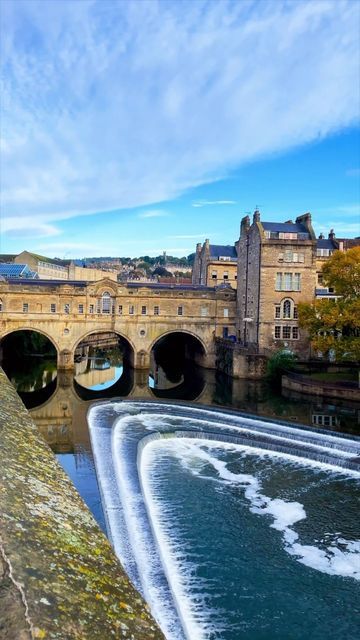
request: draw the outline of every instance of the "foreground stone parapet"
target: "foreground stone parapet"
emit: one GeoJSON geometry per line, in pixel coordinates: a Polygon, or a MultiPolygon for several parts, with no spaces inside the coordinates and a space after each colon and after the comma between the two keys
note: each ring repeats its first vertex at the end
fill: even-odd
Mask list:
{"type": "Polygon", "coordinates": [[[138,640],[160,640],[164,637],[151,616],[145,602],[132,585],[120,565],[109,543],[49,448],[40,435],[12,385],[0,369],[0,639],[9,640],[44,638],[78,640],[107,640],[111,638],[138,640]]]}

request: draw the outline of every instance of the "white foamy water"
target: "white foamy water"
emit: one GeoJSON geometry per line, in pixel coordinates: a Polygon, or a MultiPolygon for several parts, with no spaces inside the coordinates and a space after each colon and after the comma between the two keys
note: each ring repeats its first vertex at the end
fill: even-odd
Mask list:
{"type": "Polygon", "coordinates": [[[330,545],[319,547],[315,544],[302,545],[294,528],[296,523],[308,517],[302,503],[264,495],[259,479],[255,475],[231,472],[226,462],[217,457],[216,450],[224,450],[265,458],[277,458],[297,465],[353,477],[360,477],[358,472],[327,463],[280,451],[265,450],[251,444],[245,445],[209,440],[201,437],[201,430],[215,429],[227,434],[264,434],[276,444],[288,441],[300,447],[304,442],[309,449],[345,460],[355,456],[360,444],[354,440],[290,427],[285,427],[259,420],[198,409],[180,407],[182,415],[175,415],[176,406],[141,402],[111,403],[114,424],[105,429],[101,426],[103,412],[110,404],[96,405],[89,413],[89,424],[96,467],[109,533],[117,554],[137,588],[143,593],[168,640],[205,640],[210,637],[220,637],[222,625],[227,626],[217,611],[209,608],[206,592],[206,583],[200,584],[203,597],[199,597],[199,584],[196,578],[196,560],[183,550],[183,543],[176,527],[176,514],[169,520],[170,506],[165,509],[161,497],[161,482],[154,476],[153,469],[159,455],[175,456],[192,474],[206,478],[206,466],[216,471],[215,482],[242,487],[252,513],[266,517],[267,525],[280,532],[283,548],[294,560],[323,573],[360,579],[360,546],[358,541],[346,540],[341,533],[330,545]],[[198,432],[197,439],[183,437],[155,440],[146,444],[139,454],[137,463],[137,444],[147,432],[172,432],[185,428],[198,432]]]}
{"type": "MultiPolygon", "coordinates": [[[[210,465],[216,470],[219,479],[244,487],[244,494],[250,503],[250,510],[259,515],[270,515],[273,520],[271,527],[283,533],[284,549],[299,561],[307,566],[327,574],[353,578],[360,581],[360,541],[346,540],[341,536],[330,546],[323,549],[313,545],[303,545],[298,542],[299,535],[291,528],[297,522],[307,517],[303,505],[298,502],[291,502],[276,498],[270,498],[261,492],[261,484],[255,476],[244,474],[235,474],[227,469],[227,463],[218,459],[215,455],[204,450],[204,444],[209,450],[222,448],[231,451],[253,455],[259,455],[257,451],[250,447],[225,443],[214,443],[213,441],[201,440],[195,441],[184,438],[180,443],[168,441],[155,441],[149,445],[148,455],[156,455],[156,447],[172,446],[172,453],[193,473],[197,475],[201,474],[199,467],[194,466],[194,461],[210,465]],[[337,545],[344,547],[341,550],[337,545]]],[[[276,451],[275,457],[285,457],[276,451]]],[[[266,455],[273,456],[272,452],[267,451],[266,455]]],[[[322,468],[329,466],[321,464],[322,468]]],[[[151,464],[148,460],[147,467],[151,464]]]]}

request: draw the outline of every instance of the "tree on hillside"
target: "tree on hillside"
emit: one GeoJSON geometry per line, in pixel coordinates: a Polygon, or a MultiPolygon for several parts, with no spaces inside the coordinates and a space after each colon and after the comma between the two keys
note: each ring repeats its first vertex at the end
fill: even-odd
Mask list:
{"type": "Polygon", "coordinates": [[[173,277],[173,274],[165,269],[164,267],[160,266],[158,266],[152,273],[153,276],[168,277],[173,277]]]}
{"type": "Polygon", "coordinates": [[[338,360],[360,360],[360,247],[356,247],[345,252],[336,251],[323,266],[323,283],[335,289],[336,294],[342,297],[334,300],[317,300],[312,303],[299,303],[299,324],[308,331],[312,347],[316,351],[320,352],[328,357],[333,353],[338,360]]]}

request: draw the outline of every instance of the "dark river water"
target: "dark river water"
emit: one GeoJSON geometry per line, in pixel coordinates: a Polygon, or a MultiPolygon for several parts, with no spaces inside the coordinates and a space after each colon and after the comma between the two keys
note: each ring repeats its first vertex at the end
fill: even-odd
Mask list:
{"type": "Polygon", "coordinates": [[[137,588],[143,593],[169,640],[247,640],[356,639],[360,637],[359,616],[360,543],[359,539],[359,474],[345,467],[359,444],[360,405],[276,392],[262,382],[236,380],[188,365],[168,376],[161,367],[154,367],[151,374],[131,370],[116,361],[94,356],[76,363],[76,376],[57,372],[51,359],[27,358],[17,367],[4,366],[40,430],[99,523],[110,538],[119,557],[137,588]]]}

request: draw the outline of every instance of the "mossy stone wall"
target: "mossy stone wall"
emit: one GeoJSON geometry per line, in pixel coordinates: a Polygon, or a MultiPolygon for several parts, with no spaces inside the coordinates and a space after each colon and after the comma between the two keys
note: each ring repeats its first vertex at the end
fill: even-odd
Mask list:
{"type": "Polygon", "coordinates": [[[11,383],[0,369],[0,640],[17,640],[31,638],[82,640],[108,640],[112,638],[139,640],[160,640],[164,637],[151,616],[145,602],[129,581],[109,543],[50,449],[40,435],[11,383]]]}

